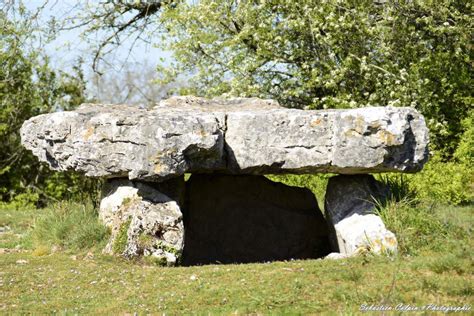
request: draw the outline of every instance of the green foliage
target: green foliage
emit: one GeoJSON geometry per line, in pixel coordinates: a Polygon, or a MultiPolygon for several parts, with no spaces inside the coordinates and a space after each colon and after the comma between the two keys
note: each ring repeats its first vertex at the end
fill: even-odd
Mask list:
{"type": "Polygon", "coordinates": [[[103,225],[99,223],[97,212],[92,205],[92,203],[88,203],[62,202],[53,205],[47,208],[38,210],[39,214],[34,222],[31,237],[33,244],[36,248],[46,246],[51,247],[55,246],[69,250],[74,250],[89,249],[93,247],[102,248],[107,239],[109,234],[107,229],[103,225]]]}
{"type": "Polygon", "coordinates": [[[396,174],[392,174],[376,175],[376,178],[389,186],[393,198],[397,201],[405,199],[409,201],[419,201],[444,204],[457,205],[469,204],[474,202],[474,172],[472,160],[472,147],[469,147],[473,141],[465,136],[473,133],[473,128],[469,127],[462,139],[459,147],[455,155],[457,159],[449,162],[443,162],[439,153],[436,153],[424,167],[422,171],[415,174],[408,174],[404,175],[396,174]]]}
{"type": "Polygon", "coordinates": [[[125,222],[122,223],[117,234],[113,243],[113,245],[112,249],[114,254],[122,254],[125,250],[127,244],[128,236],[128,230],[130,226],[131,222],[131,218],[125,222]]]}
{"type": "Polygon", "coordinates": [[[157,246],[158,246],[158,249],[160,249],[166,252],[176,255],[178,257],[181,255],[180,250],[177,249],[160,241],[157,246]]]}
{"type": "Polygon", "coordinates": [[[397,202],[405,200],[406,201],[415,201],[417,198],[417,194],[415,190],[411,187],[408,179],[406,175],[400,174],[383,174],[381,175],[376,175],[376,178],[389,188],[390,192],[389,200],[397,202]]]}
{"type": "Polygon", "coordinates": [[[472,171],[472,168],[474,168],[474,110],[471,110],[469,114],[462,122],[464,132],[460,139],[459,145],[455,152],[454,157],[457,161],[463,164],[472,171]]]}
{"type": "Polygon", "coordinates": [[[288,0],[252,1],[202,0],[198,2],[178,1],[176,5],[165,7],[160,21],[168,32],[162,46],[174,53],[175,62],[159,68],[166,77],[162,82],[171,82],[184,75],[190,84],[180,92],[208,96],[226,94],[237,96],[254,96],[276,98],[285,106],[301,108],[349,108],[365,106],[413,106],[424,114],[432,134],[432,144],[445,160],[451,157],[463,132],[462,122],[473,102],[472,87],[472,51],[471,38],[474,21],[472,17],[472,1],[372,1],[320,1],[312,0],[292,1],[288,0]]]}
{"type": "Polygon", "coordinates": [[[74,68],[74,75],[63,73],[56,73],[49,68],[48,59],[40,54],[42,48],[34,48],[31,44],[35,40],[27,14],[16,21],[10,20],[8,14],[2,11],[0,15],[0,138],[3,147],[0,153],[0,201],[17,203],[19,206],[32,203],[44,205],[47,200],[55,200],[75,196],[79,193],[83,193],[95,187],[94,181],[88,180],[75,174],[68,173],[60,174],[52,172],[21,146],[20,141],[19,129],[25,120],[36,115],[61,109],[69,109],[79,104],[85,100],[84,92],[85,86],[82,73],[79,65],[74,68]]]}
{"type": "Polygon", "coordinates": [[[407,177],[409,184],[417,193],[418,198],[424,200],[430,200],[434,202],[448,203],[455,205],[472,203],[474,196],[474,171],[471,165],[453,162],[443,162],[439,156],[434,156],[425,166],[423,170],[415,175],[411,175],[407,177]]]}
{"type": "Polygon", "coordinates": [[[313,175],[269,175],[266,177],[273,181],[280,182],[290,186],[305,187],[311,190],[315,195],[319,205],[321,209],[324,209],[324,200],[326,189],[327,184],[330,177],[334,175],[331,174],[317,174],[313,175]]]}

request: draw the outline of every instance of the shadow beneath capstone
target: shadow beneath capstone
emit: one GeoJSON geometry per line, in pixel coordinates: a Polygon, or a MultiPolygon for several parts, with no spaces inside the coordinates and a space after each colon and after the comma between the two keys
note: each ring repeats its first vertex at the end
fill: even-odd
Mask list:
{"type": "Polygon", "coordinates": [[[263,176],[211,174],[193,174],[186,183],[185,200],[183,211],[185,231],[185,242],[182,262],[184,266],[219,263],[223,264],[263,262],[297,259],[308,259],[321,258],[330,252],[327,224],[319,208],[314,194],[306,188],[293,187],[272,181],[263,176]]]}

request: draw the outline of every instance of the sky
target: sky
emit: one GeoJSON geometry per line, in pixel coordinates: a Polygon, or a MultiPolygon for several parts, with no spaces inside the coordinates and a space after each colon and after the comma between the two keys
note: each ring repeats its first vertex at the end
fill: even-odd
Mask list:
{"type": "MultiPolygon", "coordinates": [[[[85,74],[88,75],[92,72],[92,62],[93,54],[92,49],[89,44],[79,39],[81,29],[73,29],[73,30],[61,32],[55,40],[45,46],[45,52],[51,59],[50,61],[53,68],[64,70],[70,69],[81,55],[85,61],[84,70],[85,74]]],[[[117,48],[114,52],[105,58],[107,63],[112,68],[107,71],[115,71],[120,73],[125,63],[146,63],[152,66],[156,65],[159,58],[164,58],[169,61],[171,54],[142,41],[138,41],[130,52],[131,41],[129,41],[117,48]]],[[[71,11],[78,2],[78,0],[49,0],[42,11],[39,22],[43,25],[54,16],[58,20],[64,19],[71,11]]],[[[29,10],[35,11],[45,3],[45,0],[28,0],[23,2],[29,10]]]]}
{"type": "MultiPolygon", "coordinates": [[[[104,57],[104,61],[100,63],[99,70],[105,76],[98,76],[94,72],[92,65],[94,54],[94,46],[80,38],[82,29],[73,29],[66,31],[61,31],[55,39],[47,44],[39,43],[48,57],[51,68],[73,74],[72,67],[76,65],[80,56],[84,62],[82,68],[86,81],[86,93],[89,97],[104,103],[122,103],[135,104],[141,106],[162,98],[166,92],[166,87],[157,86],[152,80],[160,75],[153,72],[161,58],[166,65],[172,60],[172,54],[142,41],[137,41],[130,50],[133,40],[126,41],[120,46],[114,48],[113,52],[104,57]],[[135,73],[134,79],[130,79],[130,72],[135,73]]],[[[58,21],[63,21],[67,17],[75,14],[74,10],[79,2],[84,3],[98,3],[100,0],[23,0],[25,5],[29,11],[35,12],[42,7],[38,22],[39,27],[46,27],[47,23],[53,17],[58,21]]]]}

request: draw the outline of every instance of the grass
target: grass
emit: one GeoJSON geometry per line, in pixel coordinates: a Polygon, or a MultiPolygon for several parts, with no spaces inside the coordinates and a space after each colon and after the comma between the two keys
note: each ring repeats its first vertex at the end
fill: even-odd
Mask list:
{"type": "MultiPolygon", "coordinates": [[[[428,304],[459,306],[473,303],[473,279],[472,241],[473,207],[408,205],[397,203],[387,213],[388,224],[409,243],[408,251],[394,257],[377,257],[367,256],[338,261],[310,260],[238,265],[214,265],[172,268],[162,267],[147,261],[128,261],[121,258],[101,255],[99,238],[87,246],[77,238],[58,239],[60,221],[69,228],[68,233],[79,236],[87,231],[68,224],[72,222],[79,227],[87,223],[96,225],[96,216],[86,207],[64,204],[48,209],[27,209],[17,210],[5,208],[0,210],[0,227],[9,226],[8,232],[0,234],[1,247],[5,248],[0,255],[0,313],[67,314],[191,314],[322,314],[357,314],[361,305],[382,304],[395,306],[400,303],[422,306],[428,304]],[[74,220],[62,219],[57,215],[74,213],[74,220]],[[62,244],[62,251],[50,251],[54,244],[62,244]],[[41,244],[34,240],[40,236],[45,239],[41,244]],[[423,231],[420,226],[429,226],[423,231]],[[52,227],[48,234],[46,227],[52,227]]],[[[88,232],[95,237],[94,229],[88,232]]]]}
{"type": "Polygon", "coordinates": [[[131,222],[131,219],[128,220],[122,223],[116,236],[113,245],[113,252],[116,254],[120,254],[124,252],[125,251],[128,237],[128,230],[130,226],[131,222]]]}
{"type": "MultiPolygon", "coordinates": [[[[92,259],[75,259],[60,253],[47,256],[35,257],[28,253],[6,254],[1,262],[3,290],[0,301],[4,312],[27,313],[75,312],[100,314],[133,313],[155,313],[164,312],[172,314],[191,313],[283,313],[300,314],[329,312],[356,313],[361,304],[396,304],[400,302],[421,305],[437,302],[446,305],[460,305],[472,303],[472,275],[458,274],[457,269],[434,272],[429,264],[425,264],[425,258],[357,258],[341,261],[314,260],[260,264],[167,268],[135,264],[119,259],[97,256],[92,259]],[[29,262],[25,264],[17,264],[20,259],[29,262]]],[[[468,259],[460,259],[460,265],[469,267],[468,259]]]]}
{"type": "Polygon", "coordinates": [[[52,247],[74,251],[96,247],[100,249],[104,247],[108,234],[107,230],[98,220],[97,212],[93,207],[91,203],[87,202],[83,205],[77,203],[67,202],[62,202],[51,205],[51,207],[40,210],[35,214],[31,232],[29,236],[32,245],[37,248],[52,247]]]}

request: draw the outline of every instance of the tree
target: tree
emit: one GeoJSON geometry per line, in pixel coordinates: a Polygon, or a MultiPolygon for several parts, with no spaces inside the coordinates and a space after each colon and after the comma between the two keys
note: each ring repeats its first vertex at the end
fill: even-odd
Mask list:
{"type": "Polygon", "coordinates": [[[159,77],[155,67],[146,62],[129,64],[124,65],[120,71],[115,71],[111,68],[106,70],[102,69],[102,75],[95,72],[91,73],[88,83],[88,95],[94,102],[103,103],[123,103],[143,107],[151,107],[157,104],[157,102],[167,95],[169,90],[175,85],[157,85],[155,82],[159,77]]]}
{"type": "Polygon", "coordinates": [[[349,1],[327,0],[269,0],[263,1],[237,0],[163,1],[159,0],[139,1],[110,0],[112,1],[92,3],[80,0],[74,13],[59,29],[82,27],[86,38],[93,34],[101,38],[94,52],[94,70],[104,54],[127,39],[150,41],[174,52],[175,63],[159,67],[159,72],[167,76],[161,83],[169,83],[185,77],[190,85],[180,92],[208,96],[226,94],[240,96],[257,96],[277,99],[285,106],[299,108],[344,108],[368,106],[411,106],[420,110],[426,117],[432,134],[432,145],[447,159],[452,157],[464,129],[461,123],[473,103],[472,86],[472,1],[464,0],[405,0],[397,1],[375,0],[349,1]]]}
{"type": "MultiPolygon", "coordinates": [[[[74,29],[82,29],[84,36],[80,39],[91,42],[93,49],[92,69],[101,76],[102,72],[99,66],[101,60],[106,55],[125,42],[131,40],[132,42],[130,49],[133,49],[135,43],[139,40],[149,42],[155,36],[157,31],[161,29],[160,24],[157,18],[164,7],[170,6],[174,6],[174,0],[143,0],[137,1],[123,0],[93,1],[81,0],[76,2],[74,6],[68,10],[70,14],[60,21],[54,18],[49,22],[52,33],[74,29]]],[[[48,0],[44,0],[44,4],[48,3],[48,0]]]]}
{"type": "Polygon", "coordinates": [[[202,0],[198,2],[181,1],[176,7],[166,7],[160,19],[168,33],[167,49],[173,50],[176,61],[172,67],[164,67],[169,83],[184,73],[191,77],[191,85],[186,92],[201,95],[212,96],[226,93],[239,96],[257,96],[275,98],[286,106],[298,108],[346,108],[368,106],[412,106],[420,110],[426,117],[430,128],[434,147],[448,157],[453,154],[463,130],[461,121],[473,103],[472,86],[472,1],[342,1],[288,0],[248,1],[202,0]]]}
{"type": "Polygon", "coordinates": [[[76,67],[76,75],[72,76],[64,73],[56,73],[49,68],[47,58],[41,55],[38,49],[31,49],[30,42],[31,30],[27,23],[20,22],[29,20],[11,21],[7,10],[1,10],[0,15],[0,139],[2,146],[0,153],[0,201],[11,201],[15,199],[24,202],[40,203],[48,199],[57,199],[81,190],[87,186],[93,183],[73,174],[60,174],[52,172],[21,146],[20,141],[19,129],[25,120],[36,115],[59,109],[69,109],[84,101],[84,85],[82,73],[76,67]]]}

